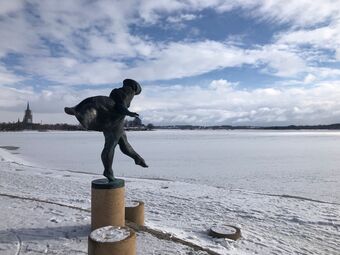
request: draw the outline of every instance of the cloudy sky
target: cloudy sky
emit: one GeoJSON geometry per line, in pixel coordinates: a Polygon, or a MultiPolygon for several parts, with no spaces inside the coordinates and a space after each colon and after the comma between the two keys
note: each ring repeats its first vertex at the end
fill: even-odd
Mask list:
{"type": "Polygon", "coordinates": [[[0,122],[15,121],[22,116],[28,100],[33,111],[34,122],[53,123],[61,122],[76,123],[74,118],[63,113],[63,106],[72,106],[89,96],[109,94],[112,88],[119,87],[124,78],[136,79],[142,84],[143,92],[133,100],[130,110],[139,112],[144,123],[165,124],[188,124],[211,125],[215,124],[252,125],[323,124],[340,122],[340,0],[334,0],[124,0],[120,1],[64,0],[5,0],[0,3],[0,122]]]}

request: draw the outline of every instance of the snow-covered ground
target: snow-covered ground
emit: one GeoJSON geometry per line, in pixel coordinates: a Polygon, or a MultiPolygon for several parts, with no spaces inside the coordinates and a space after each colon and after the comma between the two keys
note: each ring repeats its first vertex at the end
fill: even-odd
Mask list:
{"type": "MultiPolygon", "coordinates": [[[[53,173],[47,169],[40,169],[14,162],[12,156],[8,157],[8,153],[0,149],[0,247],[0,255],[30,255],[43,254],[76,255],[87,254],[87,242],[90,231],[90,202],[89,198],[90,182],[95,176],[70,173],[53,173]]],[[[146,232],[137,232],[137,254],[143,255],[156,254],[163,254],[167,255],[178,254],[207,255],[208,253],[194,249],[189,246],[175,242],[160,239],[146,232]]]]}
{"type": "MultiPolygon", "coordinates": [[[[128,200],[141,200],[145,202],[146,225],[151,228],[160,230],[209,250],[222,254],[339,254],[340,226],[340,204],[336,201],[326,201],[317,196],[302,197],[300,193],[286,195],[262,192],[258,190],[248,190],[240,188],[205,184],[193,181],[187,182],[175,180],[164,180],[123,177],[126,181],[126,194],[128,200]],[[237,241],[211,238],[206,234],[209,228],[220,223],[235,225],[241,228],[242,238],[237,241]]],[[[0,149],[0,218],[0,254],[25,254],[86,254],[87,246],[87,236],[89,231],[90,185],[91,180],[101,178],[100,174],[90,173],[82,173],[33,165],[27,159],[23,162],[22,155],[12,154],[21,150],[10,150],[0,149]]],[[[140,232],[138,236],[138,254],[207,254],[174,242],[160,240],[148,233],[140,232]]],[[[14,142],[4,144],[1,139],[0,145],[8,145],[21,146],[14,142]]]]}

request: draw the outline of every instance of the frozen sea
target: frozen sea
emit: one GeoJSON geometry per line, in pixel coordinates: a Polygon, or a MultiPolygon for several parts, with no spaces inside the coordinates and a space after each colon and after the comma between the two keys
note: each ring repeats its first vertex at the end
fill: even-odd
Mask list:
{"type": "MultiPolygon", "coordinates": [[[[326,131],[290,131],[286,132],[276,131],[192,131],[164,130],[147,132],[128,132],[129,141],[138,153],[143,156],[150,167],[146,169],[136,166],[132,160],[121,153],[117,146],[113,168],[116,176],[152,178],[161,178],[193,183],[200,183],[228,189],[240,189],[267,194],[297,196],[323,201],[340,203],[340,132],[326,131]]],[[[102,173],[103,169],[100,157],[104,139],[101,133],[97,132],[19,132],[17,133],[0,133],[0,145],[11,145],[21,147],[15,152],[20,153],[20,157],[34,165],[50,168],[91,173],[102,173]]]]}
{"type": "MultiPolygon", "coordinates": [[[[142,199],[146,204],[146,213],[147,225],[222,254],[340,254],[339,244],[340,234],[340,132],[326,131],[205,131],[158,130],[147,132],[127,132],[129,141],[138,153],[143,156],[150,167],[146,169],[136,166],[132,160],[121,153],[117,146],[114,164],[115,175],[127,179],[127,197],[133,199],[142,199]],[[227,223],[239,226],[242,230],[242,238],[236,242],[211,238],[205,235],[210,226],[220,223],[227,223]]],[[[10,166],[0,168],[3,172],[0,189],[4,193],[19,196],[21,189],[12,188],[16,175],[22,175],[28,182],[20,182],[26,194],[43,199],[49,199],[87,208],[89,204],[89,192],[85,185],[84,190],[76,191],[69,185],[70,192],[76,193],[69,197],[67,189],[58,183],[87,182],[103,171],[100,155],[104,140],[102,134],[97,132],[27,132],[0,133],[0,146],[18,146],[18,150],[8,151],[0,150],[4,164],[9,161],[10,166]],[[41,175],[41,178],[58,178],[59,181],[53,183],[49,192],[39,191],[42,181],[25,173],[41,175]]]]}

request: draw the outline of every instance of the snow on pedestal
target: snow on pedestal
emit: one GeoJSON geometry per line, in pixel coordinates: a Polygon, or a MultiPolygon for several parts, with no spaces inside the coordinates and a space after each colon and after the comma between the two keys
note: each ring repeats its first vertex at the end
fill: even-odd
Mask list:
{"type": "Polygon", "coordinates": [[[88,244],[88,255],[101,255],[105,254],[116,255],[136,255],[136,235],[134,231],[127,227],[107,226],[105,227],[99,228],[95,230],[90,234],[88,244]]]}
{"type": "Polygon", "coordinates": [[[95,241],[104,243],[107,242],[117,242],[126,239],[130,234],[130,230],[125,228],[112,226],[107,226],[98,229],[94,231],[90,234],[90,238],[95,241]]]}
{"type": "Polygon", "coordinates": [[[141,203],[139,201],[131,200],[127,200],[125,206],[128,207],[136,207],[141,203]]]}

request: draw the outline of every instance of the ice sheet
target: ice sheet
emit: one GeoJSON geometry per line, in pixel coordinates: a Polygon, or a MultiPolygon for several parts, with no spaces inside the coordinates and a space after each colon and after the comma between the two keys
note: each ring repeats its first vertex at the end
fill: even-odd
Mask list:
{"type": "MultiPolygon", "coordinates": [[[[340,132],[292,131],[208,131],[181,131],[166,130],[147,132],[127,132],[128,139],[137,152],[143,156],[150,167],[145,169],[135,165],[133,160],[122,154],[118,147],[116,150],[113,168],[116,175],[130,177],[162,179],[204,184],[231,189],[241,189],[268,194],[296,196],[317,200],[340,203],[340,159],[339,155],[340,147],[340,132]]],[[[17,151],[21,158],[33,164],[50,169],[58,169],[99,174],[103,172],[100,156],[104,141],[103,135],[99,132],[7,132],[0,134],[0,145],[12,145],[20,147],[17,151]]]]}

